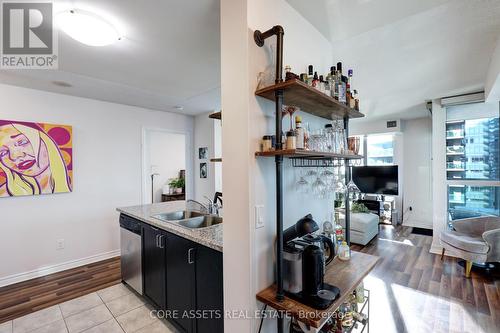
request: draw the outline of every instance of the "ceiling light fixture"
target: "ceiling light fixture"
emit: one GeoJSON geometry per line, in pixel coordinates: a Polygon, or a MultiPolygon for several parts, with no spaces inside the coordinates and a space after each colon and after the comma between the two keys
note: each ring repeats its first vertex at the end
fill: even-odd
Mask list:
{"type": "Polygon", "coordinates": [[[110,45],[122,39],[122,37],[117,28],[107,20],[98,15],[88,11],[77,9],[71,9],[57,14],[56,18],[58,27],[75,40],[90,46],[105,46],[110,45]]]}

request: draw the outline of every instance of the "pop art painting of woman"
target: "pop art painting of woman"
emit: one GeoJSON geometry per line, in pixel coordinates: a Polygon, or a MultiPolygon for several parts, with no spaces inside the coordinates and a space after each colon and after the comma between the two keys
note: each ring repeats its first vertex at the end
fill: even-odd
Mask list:
{"type": "Polygon", "coordinates": [[[71,192],[72,188],[72,130],[71,126],[0,120],[0,197],[12,197],[71,192]]]}

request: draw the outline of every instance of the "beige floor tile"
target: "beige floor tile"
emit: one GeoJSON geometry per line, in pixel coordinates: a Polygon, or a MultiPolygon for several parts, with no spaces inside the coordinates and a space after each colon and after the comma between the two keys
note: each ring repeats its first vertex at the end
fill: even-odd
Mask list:
{"type": "Polygon", "coordinates": [[[30,333],[67,333],[68,331],[65,323],[63,319],[59,321],[55,322],[43,327],[29,332],[30,333]]]}
{"type": "Polygon", "coordinates": [[[146,326],[150,325],[159,320],[151,315],[150,310],[147,306],[143,306],[128,312],[116,318],[119,323],[122,327],[126,333],[131,333],[136,331],[146,326]]]}
{"type": "Polygon", "coordinates": [[[65,319],[68,329],[70,333],[81,332],[85,330],[93,327],[105,322],[113,318],[113,317],[105,305],[104,304],[93,308],[74,315],[69,317],[65,319]]]}
{"type": "Polygon", "coordinates": [[[114,316],[116,317],[120,315],[130,311],[143,305],[144,305],[144,301],[134,294],[132,293],[127,295],[123,296],[106,303],[106,305],[114,316]]]}
{"type": "Polygon", "coordinates": [[[0,333],[12,333],[12,321],[9,321],[2,324],[0,324],[0,333]]]}
{"type": "Polygon", "coordinates": [[[132,293],[132,291],[126,286],[122,283],[115,285],[99,291],[97,291],[97,293],[102,299],[105,303],[125,295],[132,293]]]}
{"type": "Polygon", "coordinates": [[[103,304],[101,298],[95,292],[90,294],[86,295],[60,304],[61,311],[64,317],[66,318],[70,316],[84,311],[95,307],[99,305],[103,304]]]}
{"type": "Polygon", "coordinates": [[[123,333],[123,331],[118,323],[115,319],[113,319],[108,321],[83,332],[84,333],[123,333]]]}
{"type": "Polygon", "coordinates": [[[17,319],[13,320],[13,333],[22,333],[34,330],[63,319],[59,306],[58,305],[42,310],[33,313],[17,319]]]}
{"type": "Polygon", "coordinates": [[[156,322],[145,327],[135,332],[136,333],[178,333],[178,331],[170,325],[167,323],[161,320],[157,320],[156,322]]]}

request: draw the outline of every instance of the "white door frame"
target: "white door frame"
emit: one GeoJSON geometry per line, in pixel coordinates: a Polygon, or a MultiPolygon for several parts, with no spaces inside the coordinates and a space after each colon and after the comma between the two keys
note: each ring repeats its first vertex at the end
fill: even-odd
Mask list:
{"type": "Polygon", "coordinates": [[[186,159],[185,163],[186,167],[186,199],[191,198],[193,191],[193,179],[194,175],[193,170],[193,161],[194,155],[192,145],[193,137],[193,132],[188,130],[175,130],[158,127],[142,126],[141,145],[141,204],[148,204],[149,202],[150,189],[145,188],[150,176],[150,170],[146,170],[146,143],[147,132],[160,132],[172,134],[181,134],[185,136],[185,153],[186,159]]]}

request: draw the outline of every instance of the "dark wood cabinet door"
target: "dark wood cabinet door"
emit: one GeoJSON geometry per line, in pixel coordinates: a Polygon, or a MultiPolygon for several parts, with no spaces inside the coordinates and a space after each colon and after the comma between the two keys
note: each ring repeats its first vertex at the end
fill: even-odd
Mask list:
{"type": "Polygon", "coordinates": [[[224,332],[223,305],[223,262],[222,253],[198,244],[196,254],[196,307],[199,312],[205,311],[206,312],[210,311],[212,315],[210,319],[196,319],[197,333],[220,333],[224,332]]]}
{"type": "Polygon", "coordinates": [[[166,253],[167,279],[167,285],[166,290],[167,300],[166,305],[168,310],[178,313],[173,320],[176,325],[185,332],[190,333],[196,332],[194,327],[195,321],[191,317],[195,309],[195,269],[196,243],[173,234],[167,233],[167,249],[166,253]]]}
{"type": "Polygon", "coordinates": [[[143,226],[143,272],[144,294],[158,309],[165,309],[165,288],[166,284],[165,263],[165,251],[166,233],[151,226],[143,226]]]}

